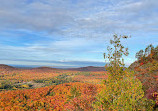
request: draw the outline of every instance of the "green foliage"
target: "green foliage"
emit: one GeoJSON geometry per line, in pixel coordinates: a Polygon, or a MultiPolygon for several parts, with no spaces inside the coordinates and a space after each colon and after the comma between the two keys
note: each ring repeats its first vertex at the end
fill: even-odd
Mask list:
{"type": "Polygon", "coordinates": [[[139,62],[141,62],[145,63],[149,61],[156,60],[158,60],[158,46],[154,48],[155,47],[151,44],[149,45],[144,49],[146,50],[141,50],[138,52],[137,52],[135,56],[139,62]]]}
{"type": "Polygon", "coordinates": [[[12,83],[6,80],[7,81],[2,81],[0,84],[0,89],[11,89],[12,87],[11,83],[12,85],[12,83]]]}
{"type": "Polygon", "coordinates": [[[143,50],[139,50],[141,51],[137,52],[135,57],[139,60],[140,59],[144,56],[144,51],[143,50]]]}
{"type": "Polygon", "coordinates": [[[54,96],[55,95],[55,91],[54,93],[53,91],[49,93],[50,96],[54,96]]]}
{"type": "Polygon", "coordinates": [[[74,82],[76,81],[73,81],[71,77],[67,77],[70,75],[65,74],[61,74],[63,75],[60,75],[50,79],[40,79],[34,80],[34,82],[39,83],[44,83],[46,86],[53,85],[51,84],[56,85],[65,83],[74,82]]]}
{"type": "Polygon", "coordinates": [[[142,89],[142,84],[139,80],[135,78],[133,74],[132,73],[127,76],[123,78],[125,79],[114,81],[111,79],[112,80],[107,80],[106,83],[106,89],[103,89],[98,95],[96,99],[98,100],[94,103],[94,108],[97,110],[102,110],[100,109],[107,111],[105,110],[113,111],[117,110],[118,111],[136,111],[140,109],[146,111],[144,110],[151,111],[152,111],[153,106],[154,102],[152,100],[148,100],[145,98],[144,97],[144,92],[142,89]]]}
{"type": "Polygon", "coordinates": [[[71,92],[71,95],[67,97],[70,99],[74,99],[73,98],[81,96],[81,94],[77,89],[76,87],[71,87],[70,94],[71,92]]]}
{"type": "Polygon", "coordinates": [[[120,39],[125,37],[128,38],[127,36],[122,36],[118,37],[117,35],[114,35],[114,40],[110,40],[111,45],[113,45],[114,49],[108,47],[108,55],[103,57],[109,58],[108,59],[109,61],[109,65],[107,66],[106,67],[107,72],[109,72],[108,78],[105,82],[104,80],[104,86],[105,84],[106,88],[101,90],[101,91],[96,98],[96,102],[94,102],[93,106],[95,110],[115,111],[134,111],[143,110],[151,111],[153,107],[153,102],[152,100],[148,100],[144,98],[144,92],[142,88],[142,83],[134,76],[134,72],[131,72],[124,68],[123,57],[122,57],[123,55],[128,56],[128,48],[124,48],[124,46],[120,43],[120,39]]]}
{"type": "Polygon", "coordinates": [[[108,50],[108,54],[105,54],[104,52],[104,58],[108,59],[109,62],[110,63],[105,66],[107,71],[111,74],[108,76],[112,76],[113,79],[119,79],[119,76],[120,78],[123,74],[124,76],[123,72],[123,68],[125,64],[124,63],[123,55],[128,56],[129,52],[128,53],[128,48],[126,48],[122,45],[120,40],[122,39],[126,39],[129,37],[127,36],[120,36],[114,35],[113,37],[115,38],[112,40],[110,40],[110,45],[111,43],[112,47],[108,46],[107,49],[108,50]]]}
{"type": "Polygon", "coordinates": [[[44,83],[46,81],[43,79],[36,79],[38,80],[34,80],[34,82],[39,83],[44,83]]]}

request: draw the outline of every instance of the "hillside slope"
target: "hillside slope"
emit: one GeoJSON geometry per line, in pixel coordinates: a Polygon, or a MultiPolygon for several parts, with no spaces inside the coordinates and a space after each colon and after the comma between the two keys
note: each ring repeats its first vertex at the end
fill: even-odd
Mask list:
{"type": "Polygon", "coordinates": [[[155,48],[151,46],[149,47],[151,47],[149,52],[148,53],[147,55],[147,50],[148,46],[144,52],[146,53],[139,53],[144,51],[142,50],[140,50],[136,55],[138,58],[138,60],[133,63],[129,66],[129,69],[134,71],[136,76],[142,83],[144,92],[145,92],[145,96],[149,99],[152,99],[156,101],[156,103],[155,107],[158,107],[158,46],[155,48]],[[151,96],[153,95],[154,92],[156,95],[155,97],[151,96]]]}
{"type": "Polygon", "coordinates": [[[69,70],[82,71],[105,71],[105,67],[97,67],[91,66],[87,66],[87,67],[73,68],[66,69],[69,70]]]}

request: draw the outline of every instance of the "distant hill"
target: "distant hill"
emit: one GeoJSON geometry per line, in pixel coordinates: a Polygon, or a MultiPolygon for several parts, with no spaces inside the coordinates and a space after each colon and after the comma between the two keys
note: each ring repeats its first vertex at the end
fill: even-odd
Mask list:
{"type": "Polygon", "coordinates": [[[45,69],[51,70],[54,69],[58,69],[56,68],[49,67],[43,66],[41,67],[31,68],[34,69],[42,69],[40,70],[45,69]]]}
{"type": "Polygon", "coordinates": [[[88,66],[86,67],[72,68],[63,68],[65,69],[61,68],[57,68],[47,67],[41,67],[33,68],[31,69],[38,70],[46,71],[51,70],[65,70],[78,71],[105,71],[105,69],[106,68],[102,67],[88,66]]]}
{"type": "Polygon", "coordinates": [[[99,67],[91,66],[87,66],[87,67],[73,68],[68,68],[67,70],[80,71],[105,71],[105,67],[99,67]]]}
{"type": "Polygon", "coordinates": [[[30,70],[35,70],[44,71],[57,70],[62,70],[60,69],[49,67],[44,66],[42,67],[33,68],[30,70]]]}
{"type": "Polygon", "coordinates": [[[74,68],[63,68],[65,69],[61,68],[57,68],[47,67],[45,66],[32,68],[28,67],[30,68],[24,67],[15,67],[3,64],[0,64],[0,69],[11,70],[25,70],[23,69],[32,70],[44,71],[57,70],[65,70],[80,71],[105,71],[105,67],[101,67],[91,66],[84,67],[74,68]]]}
{"type": "Polygon", "coordinates": [[[0,69],[12,70],[17,69],[17,68],[7,65],[3,64],[0,64],[0,69]]]}

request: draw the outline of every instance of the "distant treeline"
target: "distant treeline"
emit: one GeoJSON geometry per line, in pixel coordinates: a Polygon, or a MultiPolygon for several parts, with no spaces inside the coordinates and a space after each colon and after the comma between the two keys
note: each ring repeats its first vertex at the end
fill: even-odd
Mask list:
{"type": "Polygon", "coordinates": [[[143,63],[151,62],[153,60],[158,60],[158,46],[155,47],[151,44],[144,49],[146,50],[141,50],[138,52],[137,52],[135,56],[138,60],[138,62],[143,63]]]}

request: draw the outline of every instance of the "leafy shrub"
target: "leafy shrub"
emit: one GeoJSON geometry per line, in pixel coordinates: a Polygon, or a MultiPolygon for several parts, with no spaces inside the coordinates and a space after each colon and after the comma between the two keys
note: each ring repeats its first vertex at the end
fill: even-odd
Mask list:
{"type": "Polygon", "coordinates": [[[142,88],[142,83],[135,77],[133,72],[129,72],[127,69],[125,70],[122,56],[125,55],[127,56],[128,54],[128,47],[127,49],[126,47],[124,51],[124,47],[120,42],[120,39],[123,38],[129,38],[127,37],[114,35],[114,40],[110,40],[111,46],[112,44],[114,48],[108,46],[107,50],[110,52],[108,53],[106,57],[104,53],[104,57],[108,58],[109,62],[109,63],[106,67],[107,72],[109,73],[108,78],[106,81],[104,81],[106,88],[101,90],[101,91],[96,98],[97,99],[94,103],[93,106],[95,110],[115,111],[132,111],[143,110],[152,111],[154,103],[152,100],[148,100],[145,98],[144,97],[144,92],[142,88]],[[122,58],[122,62],[121,60],[122,58]]]}
{"type": "Polygon", "coordinates": [[[8,81],[4,81],[0,83],[0,89],[11,89],[12,87],[11,83],[8,81]]]}
{"type": "Polygon", "coordinates": [[[96,99],[98,100],[94,103],[94,108],[98,110],[107,110],[111,111],[116,110],[123,111],[121,110],[125,111],[140,110],[138,109],[144,110],[151,111],[153,107],[154,103],[152,100],[148,100],[145,98],[144,97],[144,92],[142,88],[142,84],[139,80],[135,78],[133,74],[129,74],[131,75],[126,76],[121,80],[122,79],[115,81],[117,80],[112,80],[110,79],[106,81],[106,89],[102,89],[102,90],[98,95],[96,99]]]}

